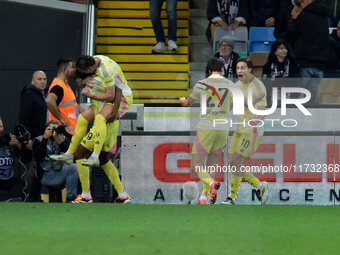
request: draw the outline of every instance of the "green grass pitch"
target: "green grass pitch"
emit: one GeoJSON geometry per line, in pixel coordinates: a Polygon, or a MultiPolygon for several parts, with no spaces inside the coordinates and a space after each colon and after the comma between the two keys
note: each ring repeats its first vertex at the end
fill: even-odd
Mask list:
{"type": "Polygon", "coordinates": [[[340,248],[340,206],[291,206],[269,205],[264,206],[240,205],[231,206],[221,205],[169,205],[75,204],[0,203],[0,255],[37,255],[44,254],[51,255],[55,254],[62,255],[70,254],[74,255],[97,254],[127,255],[132,254],[173,254],[177,255],[186,254],[208,255],[215,254],[282,254],[286,255],[301,254],[339,254],[340,248]]]}

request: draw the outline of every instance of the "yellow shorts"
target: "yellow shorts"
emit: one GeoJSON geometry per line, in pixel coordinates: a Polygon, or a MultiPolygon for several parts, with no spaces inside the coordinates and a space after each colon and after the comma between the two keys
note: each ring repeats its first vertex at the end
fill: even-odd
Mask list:
{"type": "Polygon", "coordinates": [[[122,95],[122,97],[120,107],[118,113],[119,111],[119,117],[117,118],[121,119],[123,116],[131,106],[133,103],[133,95],[132,93],[128,95],[122,95]]]}
{"type": "MultiPolygon", "coordinates": [[[[117,134],[119,127],[119,122],[117,119],[116,121],[106,124],[107,130],[107,134],[105,142],[103,146],[102,151],[113,153],[116,152],[117,142],[117,134]]],[[[90,151],[93,151],[95,143],[95,136],[93,131],[93,127],[91,129],[83,139],[81,143],[82,147],[83,146],[90,151]]]]}
{"type": "MultiPolygon", "coordinates": [[[[105,142],[103,146],[102,150],[106,152],[115,153],[117,148],[117,135],[119,127],[119,120],[116,120],[116,121],[109,123],[106,124],[107,132],[107,134],[105,142]]],[[[133,102],[133,98],[132,93],[126,96],[122,96],[120,107],[118,112],[119,118],[119,119],[123,117],[123,116],[131,106],[133,102]]],[[[84,138],[81,143],[84,147],[90,151],[93,151],[95,142],[95,138],[92,127],[91,129],[88,133],[84,138]]]]}
{"type": "Polygon", "coordinates": [[[214,130],[202,129],[198,128],[196,135],[195,141],[192,150],[192,154],[198,154],[202,156],[206,156],[211,153],[217,154],[218,155],[224,151],[228,139],[229,131],[223,130],[214,130]]]}
{"type": "Polygon", "coordinates": [[[104,105],[109,105],[113,106],[113,103],[109,103],[104,101],[101,101],[92,99],[90,100],[91,104],[91,105],[94,111],[94,114],[97,115],[99,111],[103,108],[104,105]]]}
{"type": "Polygon", "coordinates": [[[257,135],[257,130],[254,126],[253,128],[253,132],[249,133],[242,133],[234,132],[231,142],[229,152],[229,154],[232,154],[236,152],[240,154],[245,157],[249,157],[253,155],[259,147],[262,137],[257,135]]]}

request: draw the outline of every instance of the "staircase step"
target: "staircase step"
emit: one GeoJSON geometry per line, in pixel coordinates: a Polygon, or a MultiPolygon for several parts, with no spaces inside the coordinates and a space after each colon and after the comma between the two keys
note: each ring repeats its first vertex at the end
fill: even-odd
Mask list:
{"type": "Polygon", "coordinates": [[[190,72],[193,71],[201,71],[205,72],[206,66],[206,62],[190,62],[189,64],[190,72]]]}
{"type": "Polygon", "coordinates": [[[190,62],[205,62],[209,60],[209,59],[213,57],[213,51],[211,46],[206,44],[193,44],[189,46],[190,48],[190,58],[190,62]]]}
{"type": "Polygon", "coordinates": [[[197,36],[201,36],[205,35],[206,31],[206,29],[209,23],[208,20],[201,17],[194,17],[189,20],[190,31],[190,35],[197,36]]]}
{"type": "Polygon", "coordinates": [[[208,4],[208,0],[194,0],[190,1],[190,8],[202,8],[206,9],[206,8],[208,4]]]}
{"type": "Polygon", "coordinates": [[[194,36],[190,35],[189,38],[189,43],[192,44],[207,44],[207,46],[212,44],[210,42],[209,43],[205,35],[203,36],[204,35],[194,36]]]}
{"type": "MultiPolygon", "coordinates": [[[[97,35],[104,36],[154,36],[154,31],[152,27],[148,28],[138,27],[129,27],[121,28],[103,27],[105,28],[98,27],[97,30],[97,35]]],[[[177,31],[177,35],[180,36],[188,36],[189,32],[188,28],[178,28],[177,31]]],[[[164,34],[168,34],[168,30],[166,27],[164,30],[164,34]]]]}
{"type": "Polygon", "coordinates": [[[190,88],[193,88],[194,86],[197,82],[197,81],[201,80],[205,78],[205,71],[190,71],[190,88]]]}
{"type": "MultiPolygon", "coordinates": [[[[119,9],[98,9],[97,14],[97,16],[101,18],[104,17],[121,18],[119,17],[125,18],[123,17],[132,18],[149,18],[150,16],[149,10],[125,10],[123,11],[119,9]]],[[[190,14],[189,15],[189,10],[177,10],[177,17],[180,18],[189,18],[190,14]]],[[[166,18],[167,16],[166,12],[162,10],[161,14],[161,18],[166,18]]]]}
{"type": "MultiPolygon", "coordinates": [[[[156,40],[155,36],[97,36],[96,41],[97,45],[104,45],[123,44],[127,45],[144,44],[154,45],[156,44],[156,40]]],[[[187,37],[179,37],[178,35],[177,40],[177,45],[188,45],[189,43],[189,38],[187,37]]]]}
{"type": "MultiPolygon", "coordinates": [[[[97,43],[96,50],[97,54],[104,54],[102,55],[113,53],[117,54],[121,54],[128,53],[128,54],[135,53],[140,53],[151,54],[154,47],[154,45],[126,45],[122,44],[114,45],[98,45],[97,43]]],[[[178,49],[176,53],[183,54],[188,54],[188,47],[186,46],[178,46],[178,49]]]]}
{"type": "Polygon", "coordinates": [[[190,9],[190,18],[196,17],[205,18],[206,20],[207,16],[207,10],[202,8],[200,9],[190,9]]]}

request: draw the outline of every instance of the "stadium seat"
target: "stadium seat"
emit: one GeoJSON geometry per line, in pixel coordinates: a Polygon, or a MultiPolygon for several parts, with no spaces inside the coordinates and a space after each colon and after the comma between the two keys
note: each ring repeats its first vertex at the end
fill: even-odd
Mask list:
{"type": "Polygon", "coordinates": [[[249,37],[249,52],[270,52],[270,50],[272,43],[277,40],[276,39],[274,35],[274,28],[272,27],[252,27],[250,28],[249,37]]]}
{"type": "Polygon", "coordinates": [[[269,53],[267,52],[250,52],[249,57],[250,59],[253,63],[252,73],[257,77],[261,77],[262,75],[263,66],[264,66],[267,61],[269,53]]]}
{"type": "Polygon", "coordinates": [[[248,48],[248,32],[247,27],[240,27],[235,30],[230,30],[226,31],[224,30],[220,27],[216,27],[214,31],[214,33],[213,52],[217,51],[219,47],[218,46],[220,39],[224,36],[228,35],[234,39],[235,43],[234,52],[240,52],[242,56],[243,55],[247,54],[248,48]]]}

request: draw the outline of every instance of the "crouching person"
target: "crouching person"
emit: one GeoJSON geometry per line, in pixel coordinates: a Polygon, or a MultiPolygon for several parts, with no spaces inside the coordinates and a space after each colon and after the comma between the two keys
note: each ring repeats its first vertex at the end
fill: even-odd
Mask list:
{"type": "Polygon", "coordinates": [[[15,175],[14,165],[16,157],[23,164],[27,164],[32,160],[31,140],[29,140],[29,134],[26,129],[22,129],[22,126],[17,126],[18,134],[20,136],[26,131],[27,133],[21,137],[18,138],[12,134],[4,134],[4,129],[3,122],[0,116],[0,201],[15,202],[20,202],[26,200],[26,195],[24,191],[26,187],[26,183],[24,179],[19,176],[15,175]],[[21,140],[22,137],[28,138],[21,140]]]}
{"type": "MultiPolygon", "coordinates": [[[[58,122],[54,120],[50,120],[46,125],[44,135],[37,137],[33,142],[33,153],[37,166],[36,173],[36,179],[41,180],[41,184],[47,186],[58,186],[66,183],[67,195],[67,202],[74,200],[77,194],[78,174],[76,164],[67,165],[67,164],[60,162],[52,161],[49,157],[49,155],[56,154],[60,154],[67,151],[70,141],[63,135],[58,122]]],[[[39,190],[41,190],[41,186],[39,190]]]]}

